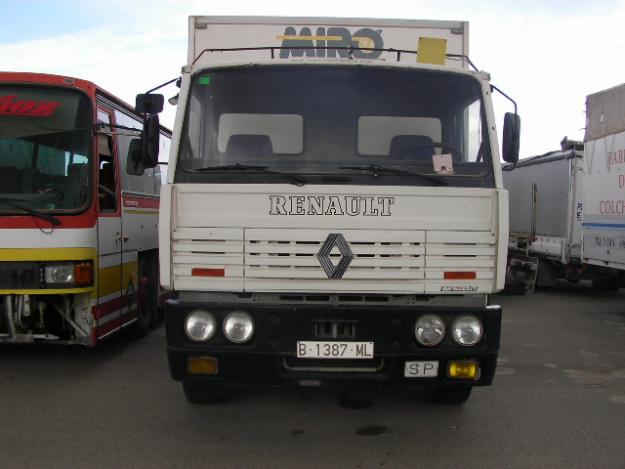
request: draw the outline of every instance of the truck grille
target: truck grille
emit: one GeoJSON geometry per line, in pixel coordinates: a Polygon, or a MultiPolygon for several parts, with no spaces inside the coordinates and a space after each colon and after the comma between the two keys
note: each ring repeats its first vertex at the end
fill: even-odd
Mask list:
{"type": "MultiPolygon", "coordinates": [[[[339,230],[349,247],[350,263],[340,278],[332,278],[319,259],[321,248],[333,231],[305,229],[179,228],[172,233],[173,280],[176,289],[223,291],[257,291],[291,293],[318,292],[322,294],[339,293],[344,296],[341,301],[364,302],[374,293],[381,302],[390,294],[472,293],[493,291],[497,253],[494,233],[485,231],[339,230]],[[468,271],[476,273],[471,280],[450,280],[445,278],[445,272],[459,272],[468,271]],[[193,273],[198,270],[224,273],[220,276],[198,276],[193,273]]],[[[329,251],[330,262],[336,267],[346,253],[335,247],[329,251]]]]}
{"type": "MultiPolygon", "coordinates": [[[[262,230],[252,229],[246,231],[246,246],[245,250],[246,280],[285,279],[330,281],[317,256],[323,244],[331,232],[318,230],[285,230],[278,233],[274,230],[262,230]]],[[[424,233],[412,231],[367,231],[345,230],[340,232],[349,244],[354,257],[340,282],[344,283],[351,281],[374,282],[392,279],[397,282],[410,282],[419,281],[424,278],[424,233]]],[[[338,248],[330,250],[330,260],[336,266],[343,255],[338,248]]]]}

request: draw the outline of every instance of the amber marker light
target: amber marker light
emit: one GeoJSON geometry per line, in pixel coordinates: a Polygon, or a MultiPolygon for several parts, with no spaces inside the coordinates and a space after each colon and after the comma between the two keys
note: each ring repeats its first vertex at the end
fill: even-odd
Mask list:
{"type": "Polygon", "coordinates": [[[479,367],[476,361],[469,360],[461,360],[457,361],[450,361],[448,365],[448,377],[452,378],[461,379],[469,379],[476,380],[479,376],[479,367]]]}
{"type": "Polygon", "coordinates": [[[87,262],[79,262],[74,265],[74,283],[78,286],[89,286],[93,284],[93,265],[91,261],[87,262]]]}
{"type": "Polygon", "coordinates": [[[187,358],[187,371],[189,374],[202,375],[218,375],[218,360],[216,357],[206,356],[192,356],[187,358]]]}
{"type": "Polygon", "coordinates": [[[472,280],[476,279],[476,272],[472,271],[444,271],[444,280],[472,280]]]}

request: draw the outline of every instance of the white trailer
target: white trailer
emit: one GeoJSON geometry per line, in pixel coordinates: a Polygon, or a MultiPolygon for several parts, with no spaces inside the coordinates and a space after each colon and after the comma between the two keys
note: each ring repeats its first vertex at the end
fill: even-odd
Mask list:
{"type": "Polygon", "coordinates": [[[527,280],[517,270],[531,274],[525,288],[531,291],[535,283],[539,286],[553,286],[558,278],[565,278],[573,282],[579,281],[583,274],[581,261],[584,169],[583,164],[583,144],[579,142],[570,142],[564,139],[560,150],[521,160],[514,164],[503,165],[503,175],[504,187],[509,191],[510,203],[510,256],[508,282],[514,283],[520,279],[527,280]],[[536,258],[531,260],[523,257],[536,258]]]}
{"type": "Polygon", "coordinates": [[[589,95],[586,102],[587,125],[585,135],[585,167],[583,241],[583,258],[585,263],[611,270],[613,274],[614,286],[623,285],[625,265],[625,84],[613,88],[589,95]]]}
{"type": "MultiPolygon", "coordinates": [[[[503,289],[508,239],[508,197],[503,187],[488,73],[469,70],[467,22],[318,18],[190,17],[188,64],[184,66],[167,180],[163,188],[159,230],[161,282],[174,293],[166,305],[168,353],[172,378],[182,381],[187,398],[193,402],[213,402],[223,397],[225,387],[236,384],[380,384],[427,388],[436,401],[464,403],[474,386],[489,385],[493,381],[499,345],[501,309],[489,303],[488,295],[503,289]]],[[[516,161],[520,122],[516,114],[506,114],[504,133],[504,160],[516,161]]]]}

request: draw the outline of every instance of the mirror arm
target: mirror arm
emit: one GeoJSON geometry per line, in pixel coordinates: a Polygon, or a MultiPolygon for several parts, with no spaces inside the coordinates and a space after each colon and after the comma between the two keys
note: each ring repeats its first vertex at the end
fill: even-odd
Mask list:
{"type": "Polygon", "coordinates": [[[152,89],[148,90],[145,94],[149,94],[166,86],[172,83],[176,82],[180,80],[180,77],[177,77],[164,83],[152,89]]]}
{"type": "Polygon", "coordinates": [[[508,95],[500,89],[494,85],[492,84],[489,86],[491,87],[491,91],[494,90],[498,92],[512,103],[514,107],[514,114],[518,115],[518,110],[516,101],[514,100],[508,95]]]}
{"type": "Polygon", "coordinates": [[[139,134],[141,131],[141,129],[133,128],[125,126],[115,124],[101,123],[96,123],[98,124],[94,124],[94,132],[97,133],[110,134],[114,134],[111,132],[107,132],[103,130],[106,128],[113,128],[127,130],[136,132],[139,134]]]}

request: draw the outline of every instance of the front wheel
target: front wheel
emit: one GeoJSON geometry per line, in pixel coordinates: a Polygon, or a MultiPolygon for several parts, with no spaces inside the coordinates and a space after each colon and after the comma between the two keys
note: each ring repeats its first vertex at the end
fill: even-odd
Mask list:
{"type": "Polygon", "coordinates": [[[473,387],[440,387],[426,390],[426,393],[431,401],[436,404],[447,405],[457,405],[462,404],[467,401],[470,396],[473,387]]]}
{"type": "Polygon", "coordinates": [[[158,295],[159,291],[158,274],[158,261],[155,255],[142,255],[139,260],[137,303],[137,320],[133,327],[136,338],[144,336],[157,321],[158,315],[158,295]]]}
{"type": "Polygon", "coordinates": [[[190,403],[203,405],[206,404],[213,404],[221,402],[225,400],[227,396],[225,387],[223,384],[214,382],[190,379],[184,379],[182,383],[185,396],[190,403]]]}

